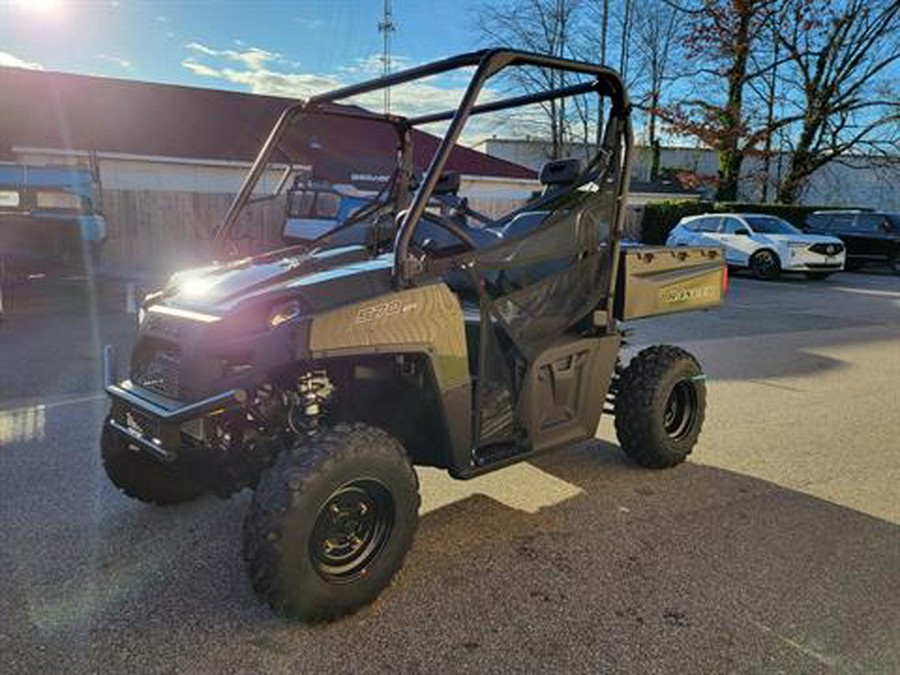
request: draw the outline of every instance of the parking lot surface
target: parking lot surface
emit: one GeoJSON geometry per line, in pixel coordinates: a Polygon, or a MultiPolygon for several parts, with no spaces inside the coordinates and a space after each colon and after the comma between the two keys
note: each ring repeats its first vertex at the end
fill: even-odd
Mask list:
{"type": "Polygon", "coordinates": [[[437,472],[422,470],[423,516],[416,542],[397,581],[374,605],[333,624],[307,626],[283,622],[254,596],[240,562],[241,522],[250,494],[160,510],[126,499],[107,482],[100,464],[96,440],[107,407],[100,391],[99,347],[110,341],[127,353],[135,317],[111,311],[105,298],[80,286],[50,290],[45,298],[12,297],[0,343],[0,672],[545,672],[900,672],[900,277],[844,273],[820,283],[792,278],[774,284],[734,278],[725,308],[634,323],[629,352],[656,341],[677,343],[696,353],[710,377],[706,426],[691,461],[669,472],[641,470],[623,459],[609,420],[602,421],[597,440],[468,482],[455,482],[437,472]]]}

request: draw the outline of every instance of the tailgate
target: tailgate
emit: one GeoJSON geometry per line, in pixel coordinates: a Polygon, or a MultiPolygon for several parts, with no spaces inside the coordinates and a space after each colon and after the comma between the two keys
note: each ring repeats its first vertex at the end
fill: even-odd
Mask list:
{"type": "Polygon", "coordinates": [[[614,311],[616,318],[626,320],[717,306],[723,302],[727,275],[723,249],[715,247],[622,247],[620,254],[614,311]]]}

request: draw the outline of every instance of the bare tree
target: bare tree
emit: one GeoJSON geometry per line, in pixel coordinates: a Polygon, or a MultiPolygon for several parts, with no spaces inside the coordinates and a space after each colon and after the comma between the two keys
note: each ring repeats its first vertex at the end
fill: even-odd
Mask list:
{"type": "MultiPolygon", "coordinates": [[[[478,13],[478,28],[484,41],[494,44],[505,44],[526,50],[564,57],[572,55],[572,35],[580,0],[502,0],[483,4],[478,13]]],[[[580,104],[568,109],[564,99],[540,104],[549,125],[552,159],[560,157],[571,135],[572,116],[582,120],[581,129],[587,128],[583,120],[588,111],[586,105],[580,104]]],[[[566,86],[565,74],[557,70],[536,68],[513,69],[510,76],[515,87],[528,91],[535,91],[566,86]]]]}
{"type": "Polygon", "coordinates": [[[630,0],[635,14],[628,39],[633,44],[629,51],[633,51],[636,57],[637,69],[643,77],[635,77],[633,87],[637,84],[638,90],[632,92],[636,107],[645,113],[647,121],[647,142],[651,150],[650,179],[655,180],[659,177],[661,148],[658,129],[664,87],[678,78],[680,73],[674,68],[674,59],[678,58],[679,18],[678,12],[670,6],[660,6],[652,0],[630,0]]]}
{"type": "Polygon", "coordinates": [[[776,7],[770,0],[700,0],[689,6],[667,0],[667,4],[677,10],[687,30],[684,46],[694,90],[693,96],[668,109],[664,115],[674,133],[693,136],[716,151],[719,163],[718,200],[731,201],[737,198],[739,181],[745,157],[755,151],[777,126],[788,122],[780,120],[770,125],[750,114],[745,99],[749,84],[768,73],[775,64],[771,63],[758,68],[753,66],[751,56],[760,41],[776,7]]]}
{"type": "Polygon", "coordinates": [[[824,165],[860,154],[897,156],[900,151],[900,98],[895,87],[896,72],[891,70],[900,60],[900,3],[896,0],[849,0],[839,3],[809,0],[788,0],[777,24],[776,36],[780,47],[786,51],[792,67],[782,78],[789,95],[785,98],[800,104],[800,120],[793,134],[789,165],[778,191],[779,202],[792,203],[799,197],[810,176],[824,165]]]}

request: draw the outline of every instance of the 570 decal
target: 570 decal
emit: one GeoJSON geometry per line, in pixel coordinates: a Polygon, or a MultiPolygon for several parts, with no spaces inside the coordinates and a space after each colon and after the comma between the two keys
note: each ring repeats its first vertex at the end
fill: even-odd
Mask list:
{"type": "Polygon", "coordinates": [[[363,307],[358,310],[353,322],[355,324],[360,324],[365,323],[379,319],[397,315],[411,311],[417,307],[417,303],[406,303],[399,299],[389,301],[363,307]]]}

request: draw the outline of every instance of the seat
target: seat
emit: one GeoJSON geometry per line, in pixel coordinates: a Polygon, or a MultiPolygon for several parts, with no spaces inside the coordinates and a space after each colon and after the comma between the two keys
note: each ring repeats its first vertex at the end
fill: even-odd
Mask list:
{"type": "Polygon", "coordinates": [[[554,160],[544,163],[539,173],[539,180],[545,187],[544,192],[545,194],[555,187],[568,187],[574,184],[577,179],[583,174],[583,164],[581,160],[576,158],[566,158],[564,159],[554,160]]]}
{"type": "MultiPolygon", "coordinates": [[[[544,187],[543,196],[550,194],[555,190],[563,190],[572,186],[583,175],[583,164],[581,160],[576,158],[565,158],[544,163],[539,172],[539,179],[544,187]]],[[[526,234],[535,229],[543,223],[551,212],[547,210],[538,210],[519,213],[508,223],[502,228],[502,237],[514,237],[526,234]]]]}
{"type": "Polygon", "coordinates": [[[543,210],[541,211],[530,211],[517,214],[502,230],[502,237],[507,238],[519,236],[526,234],[541,225],[550,213],[549,211],[543,210]]]}

